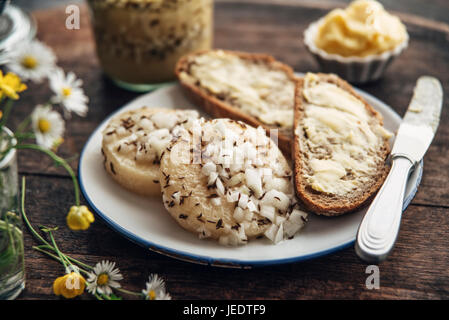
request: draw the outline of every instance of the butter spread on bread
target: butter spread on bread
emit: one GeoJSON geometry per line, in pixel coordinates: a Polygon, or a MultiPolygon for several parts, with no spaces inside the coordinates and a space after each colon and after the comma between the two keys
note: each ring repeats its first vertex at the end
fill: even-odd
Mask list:
{"type": "Polygon", "coordinates": [[[291,68],[277,61],[269,55],[244,53],[220,50],[213,50],[191,54],[184,57],[178,62],[177,74],[182,86],[187,90],[191,97],[210,114],[214,117],[227,117],[245,122],[254,126],[262,125],[266,130],[273,129],[278,129],[279,147],[285,151],[290,152],[290,141],[292,136],[293,120],[293,108],[295,77],[291,68]]]}
{"type": "Polygon", "coordinates": [[[326,203],[319,209],[320,213],[326,214],[324,208],[328,206],[329,212],[351,210],[355,208],[347,201],[351,199],[355,205],[362,199],[368,197],[372,190],[371,186],[378,185],[377,181],[383,177],[388,146],[388,139],[393,135],[383,127],[381,116],[363,101],[350,87],[347,83],[333,75],[319,75],[308,73],[299,84],[296,100],[297,105],[295,135],[295,165],[298,169],[296,180],[297,190],[299,194],[310,201],[310,195],[317,200],[317,205],[321,201],[326,203]],[[344,204],[342,208],[333,207],[333,202],[337,207],[344,204]]]}

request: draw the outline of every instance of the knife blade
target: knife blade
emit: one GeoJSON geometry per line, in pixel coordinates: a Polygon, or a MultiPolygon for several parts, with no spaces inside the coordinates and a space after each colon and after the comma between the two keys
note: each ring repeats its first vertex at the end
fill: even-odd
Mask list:
{"type": "Polygon", "coordinates": [[[425,154],[433,139],[439,123],[443,99],[443,92],[441,84],[437,79],[429,76],[423,76],[418,79],[411,102],[397,133],[394,145],[391,152],[392,167],[385,181],[367,211],[359,227],[355,247],[356,254],[364,260],[371,263],[377,263],[387,258],[393,247],[399,231],[406,185],[410,173],[425,154]]]}
{"type": "Polygon", "coordinates": [[[423,157],[433,139],[435,133],[438,126],[441,112],[443,97],[443,92],[441,84],[435,77],[423,76],[418,79],[411,102],[408,109],[398,130],[396,139],[392,150],[391,155],[401,154],[406,155],[415,162],[419,162],[423,157]]]}

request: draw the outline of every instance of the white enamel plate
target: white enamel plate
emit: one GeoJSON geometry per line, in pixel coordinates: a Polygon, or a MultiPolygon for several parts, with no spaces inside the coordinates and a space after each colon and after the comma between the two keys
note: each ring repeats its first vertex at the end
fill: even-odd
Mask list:
{"type": "MultiPolygon", "coordinates": [[[[309,214],[309,224],[294,239],[284,241],[276,245],[265,239],[253,240],[243,247],[222,247],[216,241],[198,239],[197,236],[182,229],[166,211],[160,197],[150,198],[139,196],[125,190],[104,171],[101,150],[102,132],[110,118],[107,118],[93,133],[88,140],[82,152],[79,165],[79,176],[82,192],[90,205],[112,228],[132,241],[149,249],[178,259],[215,266],[244,268],[300,261],[317,257],[348,247],[354,243],[358,227],[367,208],[339,217],[328,218],[309,214]]],[[[173,85],[141,96],[116,112],[120,112],[145,106],[152,107],[181,108],[196,108],[184,96],[179,85],[173,85]]],[[[386,104],[368,94],[358,90],[358,93],[383,115],[385,128],[395,132],[402,118],[386,104]]],[[[404,204],[404,210],[415,195],[422,176],[422,161],[419,166],[413,173],[408,182],[404,204]]]]}

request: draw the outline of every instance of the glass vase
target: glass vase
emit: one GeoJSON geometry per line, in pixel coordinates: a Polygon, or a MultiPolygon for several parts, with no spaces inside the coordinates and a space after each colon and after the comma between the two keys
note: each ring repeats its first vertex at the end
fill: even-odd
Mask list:
{"type": "Polygon", "coordinates": [[[16,149],[10,149],[6,154],[2,155],[9,147],[15,143],[12,132],[5,127],[0,134],[0,233],[0,299],[15,299],[25,287],[23,234],[22,231],[22,220],[19,212],[18,199],[18,174],[16,153],[16,149]]]}

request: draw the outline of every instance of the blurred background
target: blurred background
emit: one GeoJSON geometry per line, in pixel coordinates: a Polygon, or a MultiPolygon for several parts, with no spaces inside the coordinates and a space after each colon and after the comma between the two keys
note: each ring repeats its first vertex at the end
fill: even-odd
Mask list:
{"type": "MultiPolygon", "coordinates": [[[[387,9],[392,10],[410,13],[426,17],[438,21],[449,23],[449,0],[379,0],[387,9]]],[[[13,3],[31,11],[32,10],[42,9],[60,5],[75,4],[84,2],[84,0],[12,0],[13,3]]],[[[246,0],[243,2],[281,2],[285,3],[292,2],[317,2],[342,4],[351,2],[351,0],[310,0],[306,1],[300,0],[246,0]]],[[[235,2],[238,0],[229,0],[235,2]]]]}

